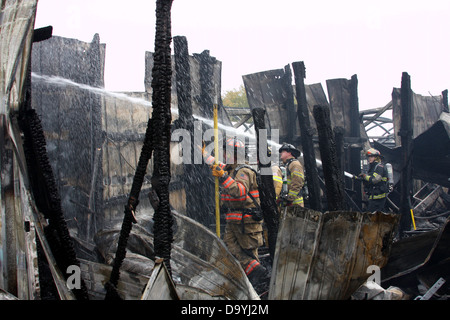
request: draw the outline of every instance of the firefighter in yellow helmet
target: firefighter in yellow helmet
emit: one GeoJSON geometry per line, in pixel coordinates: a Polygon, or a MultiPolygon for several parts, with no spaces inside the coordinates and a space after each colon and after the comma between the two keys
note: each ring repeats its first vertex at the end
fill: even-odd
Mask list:
{"type": "Polygon", "coordinates": [[[284,200],[286,206],[299,206],[304,207],[304,202],[302,194],[302,189],[304,185],[305,180],[303,167],[299,160],[297,159],[301,154],[299,150],[292,145],[287,143],[284,143],[279,150],[280,158],[284,164],[286,168],[287,181],[288,187],[287,194],[283,194],[279,197],[284,200]]]}
{"type": "Polygon", "coordinates": [[[235,138],[230,138],[226,140],[224,153],[227,164],[220,163],[216,165],[214,164],[215,158],[204,153],[205,161],[212,169],[212,175],[219,178],[221,193],[221,211],[225,213],[226,221],[225,233],[223,239],[229,250],[238,260],[256,291],[260,294],[268,291],[269,275],[267,270],[260,262],[258,255],[258,248],[263,245],[263,223],[257,182],[256,171],[247,164],[237,164],[237,157],[238,153],[246,150],[243,142],[235,138]]]}
{"type": "MultiPolygon", "coordinates": [[[[283,181],[283,175],[282,171],[280,167],[277,162],[272,162],[271,164],[271,168],[275,193],[276,199],[279,197],[282,189],[283,181]]],[[[268,146],[268,154],[269,158],[271,157],[272,153],[272,148],[268,146]]]]}
{"type": "Polygon", "coordinates": [[[384,211],[386,199],[389,190],[388,179],[388,174],[387,169],[385,165],[382,161],[382,156],[380,152],[374,148],[370,148],[366,153],[368,160],[369,164],[369,168],[367,173],[363,173],[358,176],[362,178],[364,185],[364,190],[368,198],[368,204],[367,209],[369,212],[378,211],[384,211]]]}

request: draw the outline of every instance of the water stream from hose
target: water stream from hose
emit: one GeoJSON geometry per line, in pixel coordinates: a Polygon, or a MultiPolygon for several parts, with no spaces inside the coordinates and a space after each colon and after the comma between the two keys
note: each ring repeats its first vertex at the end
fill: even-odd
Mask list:
{"type": "MultiPolygon", "coordinates": [[[[100,87],[95,87],[88,85],[78,83],[66,78],[55,76],[42,75],[32,72],[32,80],[37,81],[43,81],[49,84],[62,87],[68,87],[66,86],[75,87],[96,94],[127,101],[131,103],[149,107],[150,108],[152,107],[152,103],[142,98],[134,97],[128,95],[124,93],[110,91],[100,87]]],[[[247,132],[241,129],[225,125],[219,122],[219,128],[230,134],[247,138],[251,141],[255,141],[256,139],[255,135],[247,132]]],[[[193,115],[194,118],[207,124],[213,128],[213,119],[208,119],[197,115],[193,115]]],[[[270,140],[267,143],[277,150],[281,147],[280,143],[270,140]]],[[[173,108],[171,109],[172,114],[178,115],[178,110],[173,108]]],[[[344,171],[344,175],[352,179],[353,175],[344,171]]],[[[316,162],[319,167],[322,167],[322,162],[316,158],[316,162]]]]}

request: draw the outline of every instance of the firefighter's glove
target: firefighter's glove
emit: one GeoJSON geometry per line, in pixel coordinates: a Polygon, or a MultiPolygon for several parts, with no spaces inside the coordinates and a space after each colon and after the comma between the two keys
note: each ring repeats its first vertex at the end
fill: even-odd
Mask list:
{"type": "Polygon", "coordinates": [[[362,180],[366,180],[366,178],[367,174],[363,173],[361,173],[361,175],[360,173],[358,177],[362,180]]]}
{"type": "Polygon", "coordinates": [[[287,194],[280,194],[280,195],[276,201],[278,205],[287,206],[293,205],[292,204],[293,200],[289,199],[287,194]]]}
{"type": "Polygon", "coordinates": [[[211,167],[212,171],[212,174],[213,176],[221,178],[222,177],[226,174],[225,171],[218,165],[216,164],[211,167]]]}

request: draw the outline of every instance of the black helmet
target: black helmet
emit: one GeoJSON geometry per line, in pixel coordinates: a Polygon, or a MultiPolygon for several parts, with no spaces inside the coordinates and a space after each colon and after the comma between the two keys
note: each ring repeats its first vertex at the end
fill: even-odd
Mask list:
{"type": "Polygon", "coordinates": [[[283,151],[287,151],[289,152],[296,158],[300,156],[301,152],[291,144],[287,143],[283,143],[283,144],[279,150],[279,154],[280,153],[283,151]]]}

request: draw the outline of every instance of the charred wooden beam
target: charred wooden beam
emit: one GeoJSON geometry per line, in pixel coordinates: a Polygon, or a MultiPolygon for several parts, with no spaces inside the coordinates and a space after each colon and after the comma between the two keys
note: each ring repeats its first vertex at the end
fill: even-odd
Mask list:
{"type": "Polygon", "coordinates": [[[402,75],[401,90],[401,126],[398,134],[401,139],[402,152],[401,157],[402,158],[400,186],[400,201],[399,212],[401,215],[399,226],[399,231],[401,238],[405,231],[410,230],[412,221],[411,216],[411,210],[412,208],[411,199],[413,187],[412,182],[412,164],[413,142],[413,126],[414,112],[412,100],[411,80],[409,74],[404,71],[402,75]]]}
{"type": "Polygon", "coordinates": [[[304,80],[306,76],[305,70],[305,66],[303,62],[294,62],[292,64],[296,86],[296,95],[298,107],[297,113],[301,135],[302,147],[305,170],[305,176],[308,188],[309,196],[308,202],[311,209],[318,211],[322,211],[322,206],[320,196],[320,186],[318,177],[318,173],[315,156],[315,151],[312,136],[313,138],[314,131],[311,126],[309,117],[304,80]]]}
{"type": "MultiPolygon", "coordinates": [[[[195,165],[194,157],[194,153],[199,151],[195,149],[194,143],[191,143],[191,156],[189,163],[183,163],[183,174],[180,178],[186,194],[186,215],[191,218],[207,226],[209,226],[215,220],[210,216],[211,209],[214,204],[212,200],[213,196],[208,197],[204,196],[211,193],[213,189],[209,167],[195,165]],[[204,179],[193,179],[193,177],[204,177],[204,179]],[[211,183],[205,183],[207,181],[211,183]],[[210,201],[205,199],[211,199],[210,201]]],[[[174,123],[172,129],[183,128],[190,132],[191,142],[194,142],[194,123],[192,103],[191,90],[192,85],[191,76],[191,71],[189,61],[188,43],[186,37],[176,36],[174,39],[174,52],[176,77],[176,86],[178,103],[179,117],[174,123]]],[[[171,182],[172,189],[174,182],[171,182]]]]}
{"type": "MultiPolygon", "coordinates": [[[[67,270],[68,266],[75,265],[80,266],[64,215],[61,204],[61,200],[52,169],[47,153],[45,136],[41,121],[34,108],[29,110],[23,111],[20,117],[20,126],[24,136],[24,150],[29,176],[30,183],[36,205],[50,223],[44,230],[53,254],[60,270],[67,270]]],[[[80,288],[73,289],[74,294],[78,300],[88,300],[87,290],[83,280],[80,288]]]]}
{"type": "Polygon", "coordinates": [[[328,205],[328,211],[333,211],[344,210],[345,206],[344,200],[345,196],[342,179],[342,175],[339,169],[337,157],[336,145],[334,138],[333,131],[331,126],[330,111],[328,106],[315,105],[313,109],[313,113],[318,131],[319,144],[325,183],[325,188],[328,205]]]}
{"type": "Polygon", "coordinates": [[[240,115],[246,116],[247,115],[251,115],[251,109],[247,108],[237,107],[224,107],[224,108],[229,116],[240,115]]]}
{"type": "Polygon", "coordinates": [[[171,55],[170,44],[171,40],[170,11],[173,0],[158,0],[156,7],[156,22],[155,49],[152,85],[153,93],[152,92],[153,109],[152,118],[148,120],[145,137],[132,185],[128,202],[125,206],[124,217],[122,224],[112,271],[109,280],[105,285],[107,293],[105,300],[121,299],[116,290],[120,275],[120,269],[126,254],[126,248],[129,236],[132,228],[132,224],[136,222],[134,213],[139,202],[139,197],[148,164],[153,152],[155,157],[152,184],[159,198],[160,205],[155,209],[154,220],[154,230],[155,254],[163,258],[167,268],[170,272],[170,244],[172,240],[172,219],[169,202],[170,164],[170,132],[171,112],[170,108],[171,86],[171,55]],[[160,134],[156,139],[155,131],[160,134]]]}
{"type": "Polygon", "coordinates": [[[344,182],[344,164],[345,160],[344,135],[344,128],[343,128],[339,126],[334,128],[333,129],[334,136],[336,147],[336,151],[338,167],[339,169],[342,173],[342,179],[344,182]]]}
{"type": "Polygon", "coordinates": [[[258,164],[261,171],[265,168],[269,170],[263,174],[261,174],[261,180],[258,184],[259,193],[260,193],[261,208],[263,212],[263,216],[268,230],[268,240],[269,252],[272,259],[274,258],[278,227],[278,220],[279,222],[274,185],[273,182],[273,174],[266,174],[271,171],[271,163],[261,163],[259,160],[259,156],[260,152],[266,152],[269,159],[268,150],[261,150],[260,141],[260,130],[265,130],[265,110],[261,108],[254,108],[252,111],[256,132],[257,140],[257,152],[258,164]]]}
{"type": "Polygon", "coordinates": [[[152,101],[153,105],[152,118],[155,132],[159,135],[153,134],[154,159],[153,176],[151,180],[154,189],[159,199],[159,204],[154,213],[154,239],[155,255],[163,258],[169,273],[171,276],[171,244],[173,241],[173,235],[172,231],[173,219],[169,202],[169,186],[171,177],[170,168],[170,152],[171,130],[171,79],[172,75],[171,56],[171,9],[173,0],[157,0],[156,7],[156,24],[155,43],[154,66],[152,72],[153,77],[152,82],[152,101]]]}
{"type": "Polygon", "coordinates": [[[285,107],[287,111],[288,118],[287,119],[287,137],[286,141],[290,143],[295,145],[294,136],[296,127],[295,122],[295,114],[296,112],[294,104],[294,94],[292,84],[292,74],[289,64],[284,69],[285,73],[282,79],[284,88],[286,94],[286,98],[285,107]]]}
{"type": "Polygon", "coordinates": [[[189,60],[188,43],[186,37],[180,36],[173,37],[174,45],[175,71],[176,73],[176,85],[178,104],[178,108],[180,124],[180,127],[188,129],[188,122],[192,120],[193,111],[192,107],[191,88],[191,75],[189,60]]]}
{"type": "Polygon", "coordinates": [[[193,55],[198,59],[200,66],[200,84],[201,90],[200,97],[200,115],[209,119],[213,119],[214,91],[214,82],[213,78],[214,74],[214,66],[216,59],[210,56],[209,50],[205,50],[200,54],[193,55]]]}
{"type": "Polygon", "coordinates": [[[449,112],[450,112],[449,108],[448,99],[448,90],[444,90],[442,93],[443,101],[443,111],[448,113],[449,112]]]}
{"type": "MultiPolygon", "coordinates": [[[[49,222],[48,226],[44,230],[53,254],[60,270],[65,270],[72,265],[81,266],[76,255],[74,244],[69,231],[65,218],[62,206],[61,197],[59,191],[47,151],[47,144],[41,120],[36,111],[32,106],[31,65],[31,56],[30,54],[27,69],[27,75],[24,84],[24,100],[19,109],[19,125],[23,135],[24,144],[23,144],[26,163],[31,188],[36,205],[49,222]]],[[[74,288],[73,293],[78,300],[88,300],[87,287],[82,279],[80,288],[74,288]]]]}
{"type": "MultiPolygon", "coordinates": [[[[358,86],[358,80],[356,75],[353,75],[350,82],[350,108],[349,112],[351,128],[350,131],[350,135],[352,138],[361,139],[361,122],[359,116],[358,86]]],[[[349,144],[349,172],[355,175],[359,174],[361,171],[361,157],[362,143],[360,144],[349,144]]],[[[357,205],[358,207],[362,207],[362,186],[360,180],[355,181],[353,186],[355,191],[355,195],[353,200],[357,205]]],[[[348,181],[348,184],[351,185],[353,181],[348,181]]]]}
{"type": "Polygon", "coordinates": [[[46,26],[46,27],[35,29],[33,31],[33,35],[32,42],[34,43],[46,40],[51,38],[52,37],[53,27],[51,26],[46,26]]]}

